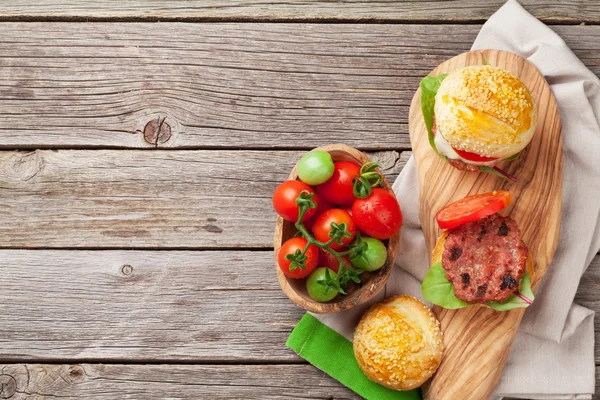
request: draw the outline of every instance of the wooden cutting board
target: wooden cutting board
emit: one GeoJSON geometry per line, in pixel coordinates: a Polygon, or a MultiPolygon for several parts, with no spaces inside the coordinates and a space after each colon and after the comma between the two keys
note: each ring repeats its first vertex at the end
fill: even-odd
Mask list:
{"type": "MultiPolygon", "coordinates": [[[[450,72],[468,65],[482,65],[485,59],[491,65],[500,67],[513,73],[529,88],[538,106],[537,128],[532,141],[517,159],[498,166],[519,179],[514,183],[489,174],[459,171],[441,160],[430,146],[420,106],[420,88],[415,94],[410,107],[409,122],[410,138],[417,167],[420,195],[420,218],[430,255],[440,231],[434,218],[439,209],[451,202],[469,195],[499,189],[509,190],[513,199],[513,204],[501,213],[512,217],[519,224],[524,242],[528,245],[535,262],[535,273],[532,280],[534,291],[547,269],[556,249],[560,231],[563,177],[563,157],[561,127],[556,101],[547,82],[535,66],[522,57],[504,51],[487,50],[463,53],[439,65],[430,75],[450,72]]],[[[523,308],[506,312],[498,312],[482,306],[471,306],[460,310],[447,310],[436,307],[434,311],[441,323],[446,348],[441,365],[432,379],[423,389],[424,397],[431,400],[487,399],[498,383],[518,327],[525,312],[523,308]]]]}

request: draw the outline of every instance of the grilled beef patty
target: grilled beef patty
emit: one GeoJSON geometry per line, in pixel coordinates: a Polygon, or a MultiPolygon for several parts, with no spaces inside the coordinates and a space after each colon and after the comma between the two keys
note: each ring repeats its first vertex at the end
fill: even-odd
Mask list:
{"type": "Polygon", "coordinates": [[[526,271],[526,263],[528,256],[528,249],[521,239],[519,229],[515,221],[510,218],[495,214],[483,219],[462,225],[450,231],[446,239],[442,256],[442,265],[446,272],[446,277],[453,285],[456,297],[468,303],[482,303],[490,301],[498,302],[505,300],[518,289],[519,282],[526,271]]]}

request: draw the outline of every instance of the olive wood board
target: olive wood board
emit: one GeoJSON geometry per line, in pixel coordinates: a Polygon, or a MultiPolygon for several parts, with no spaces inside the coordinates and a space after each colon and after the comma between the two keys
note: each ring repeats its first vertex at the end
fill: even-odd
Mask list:
{"type": "MultiPolygon", "coordinates": [[[[485,50],[464,53],[447,60],[432,71],[430,76],[451,72],[465,66],[485,64],[500,67],[516,75],[530,90],[538,107],[537,127],[532,141],[516,160],[503,162],[498,166],[519,179],[516,183],[488,173],[459,171],[439,158],[430,145],[420,106],[420,88],[412,99],[409,117],[409,133],[417,168],[420,196],[420,218],[429,254],[441,232],[435,221],[434,215],[446,205],[468,195],[502,189],[510,191],[513,201],[501,214],[510,216],[518,223],[524,241],[528,246],[535,262],[535,271],[532,281],[534,291],[548,268],[557,246],[560,230],[563,180],[563,155],[561,125],[556,101],[545,78],[533,64],[518,55],[498,50],[485,50]]],[[[484,306],[476,305],[452,311],[434,306],[434,311],[441,323],[446,349],[440,366],[433,378],[423,387],[424,398],[437,400],[472,399],[488,399],[500,380],[513,340],[526,309],[522,308],[501,313],[484,306]]]]}

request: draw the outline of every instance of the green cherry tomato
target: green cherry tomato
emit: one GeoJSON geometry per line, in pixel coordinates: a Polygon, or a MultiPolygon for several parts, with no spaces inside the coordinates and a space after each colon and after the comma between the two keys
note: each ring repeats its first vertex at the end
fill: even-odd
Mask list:
{"type": "MultiPolygon", "coordinates": [[[[309,296],[314,300],[320,302],[327,302],[331,300],[336,297],[338,291],[332,288],[319,284],[318,281],[326,279],[326,271],[329,268],[321,267],[314,270],[309,276],[306,280],[306,285],[309,296]]],[[[334,277],[336,273],[333,270],[329,269],[329,273],[331,277],[334,277]]]]}
{"type": "Polygon", "coordinates": [[[351,259],[352,264],[367,271],[374,271],[379,269],[384,265],[387,258],[387,250],[383,242],[374,238],[366,237],[361,239],[367,245],[364,251],[360,254],[352,258],[351,259]]]}
{"type": "Polygon", "coordinates": [[[312,151],[304,155],[299,161],[297,165],[298,176],[302,182],[311,185],[316,185],[324,183],[330,178],[331,178],[334,172],[334,164],[330,154],[325,151],[315,150],[317,151],[312,151]]]}

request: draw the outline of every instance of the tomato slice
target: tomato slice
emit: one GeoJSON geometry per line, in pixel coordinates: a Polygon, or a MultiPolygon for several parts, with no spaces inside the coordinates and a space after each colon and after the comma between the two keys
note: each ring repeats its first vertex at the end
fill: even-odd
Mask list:
{"type": "Polygon", "coordinates": [[[442,209],[437,213],[436,218],[438,224],[441,229],[452,229],[464,224],[482,219],[503,209],[511,203],[511,197],[509,191],[500,190],[496,191],[468,196],[460,200],[453,202],[442,209]]]}
{"type": "Polygon", "coordinates": [[[486,162],[496,160],[499,158],[481,156],[475,153],[470,152],[461,150],[459,150],[453,147],[453,150],[462,158],[466,160],[477,162],[486,162]]]}

